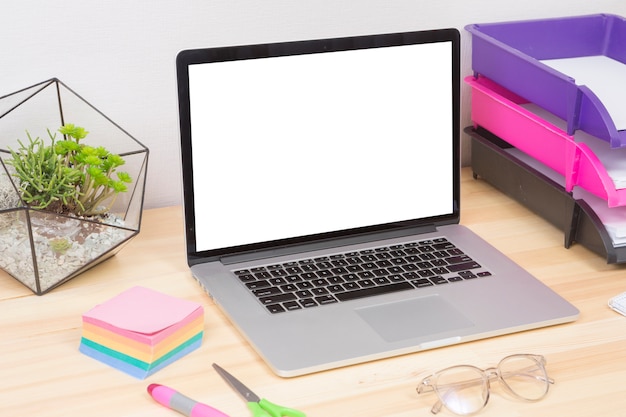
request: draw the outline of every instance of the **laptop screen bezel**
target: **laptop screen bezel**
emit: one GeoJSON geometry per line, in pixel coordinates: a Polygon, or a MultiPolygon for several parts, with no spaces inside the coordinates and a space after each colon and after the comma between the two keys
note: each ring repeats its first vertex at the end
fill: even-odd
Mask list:
{"type": "Polygon", "coordinates": [[[458,223],[460,218],[460,40],[460,34],[456,28],[441,29],[311,40],[182,50],[177,56],[176,60],[183,187],[185,236],[188,261],[189,265],[216,260],[226,256],[260,252],[270,249],[333,241],[343,238],[368,235],[385,231],[398,232],[422,227],[458,223]],[[309,54],[427,43],[450,42],[452,57],[452,115],[453,179],[453,202],[452,213],[445,215],[356,228],[244,245],[200,251],[196,250],[195,206],[193,189],[194,183],[192,156],[192,140],[189,80],[189,67],[197,64],[309,54]]]}

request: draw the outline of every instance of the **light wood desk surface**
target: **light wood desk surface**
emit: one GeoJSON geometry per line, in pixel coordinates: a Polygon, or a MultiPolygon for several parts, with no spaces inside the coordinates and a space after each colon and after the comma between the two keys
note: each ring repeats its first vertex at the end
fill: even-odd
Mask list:
{"type": "MultiPolygon", "coordinates": [[[[608,308],[607,299],[626,290],[626,267],[607,265],[603,259],[578,245],[564,250],[562,232],[481,181],[472,179],[470,169],[464,169],[462,188],[462,222],[524,267],[580,309],[580,318],[576,322],[382,360],[290,379],[279,378],[270,371],[191,277],[185,261],[181,207],[146,210],[140,234],[114,257],[43,296],[36,296],[8,275],[0,271],[0,416],[128,416],[173,417],[178,414],[155,403],[145,391],[149,382],[168,385],[195,399],[209,404],[232,416],[251,416],[245,404],[212,369],[211,362],[218,363],[268,400],[305,411],[308,417],[356,416],[362,417],[403,416],[430,416],[430,407],[436,400],[434,394],[417,396],[415,388],[421,377],[445,367],[457,364],[473,364],[480,367],[494,366],[505,355],[516,353],[536,353],[546,355],[549,375],[556,380],[547,397],[538,403],[525,403],[510,399],[497,384],[493,384],[491,400],[480,416],[626,416],[626,319],[608,308]],[[79,353],[82,313],[134,285],[141,285],[201,303],[205,308],[205,335],[202,347],[145,380],[138,380],[79,353]]],[[[445,410],[440,415],[453,416],[445,410]]]]}

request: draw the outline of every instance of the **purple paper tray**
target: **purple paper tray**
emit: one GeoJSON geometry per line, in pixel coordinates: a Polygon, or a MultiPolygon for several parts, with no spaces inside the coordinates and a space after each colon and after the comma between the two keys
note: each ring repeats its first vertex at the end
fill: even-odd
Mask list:
{"type": "Polygon", "coordinates": [[[465,29],[472,34],[472,65],[475,75],[483,75],[511,91],[540,106],[567,121],[567,133],[571,135],[579,129],[608,142],[612,148],[626,147],[626,130],[619,131],[602,102],[590,89],[583,85],[577,85],[574,79],[544,64],[540,60],[604,55],[626,65],[626,20],[619,16],[604,14],[582,16],[497,23],[475,24],[468,25],[465,29]]]}

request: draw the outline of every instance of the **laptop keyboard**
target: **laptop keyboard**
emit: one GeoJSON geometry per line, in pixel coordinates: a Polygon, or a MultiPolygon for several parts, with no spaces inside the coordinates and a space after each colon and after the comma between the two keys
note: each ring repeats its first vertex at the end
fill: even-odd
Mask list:
{"type": "Polygon", "coordinates": [[[444,238],[439,238],[377,248],[340,253],[322,257],[312,258],[233,271],[240,280],[257,299],[272,313],[277,313],[315,307],[365,297],[398,291],[411,290],[489,276],[492,274],[444,238]]]}

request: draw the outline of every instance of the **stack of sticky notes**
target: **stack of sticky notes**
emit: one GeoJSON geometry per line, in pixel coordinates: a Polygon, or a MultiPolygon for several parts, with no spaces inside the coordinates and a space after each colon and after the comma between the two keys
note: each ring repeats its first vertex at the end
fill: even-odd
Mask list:
{"type": "Polygon", "coordinates": [[[142,379],[165,367],[183,356],[200,347],[202,341],[204,324],[204,310],[200,304],[171,296],[140,286],[132,288],[93,308],[84,314],[82,318],[83,325],[81,342],[79,350],[85,354],[133,376],[142,379]]]}

